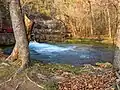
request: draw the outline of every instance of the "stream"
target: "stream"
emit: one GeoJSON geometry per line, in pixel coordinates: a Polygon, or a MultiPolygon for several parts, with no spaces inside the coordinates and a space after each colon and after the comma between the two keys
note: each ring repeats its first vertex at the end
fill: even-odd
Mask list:
{"type": "MultiPolygon", "coordinates": [[[[31,59],[34,60],[39,60],[43,62],[52,63],[69,64],[77,66],[79,65],[88,64],[95,64],[97,62],[111,62],[111,64],[114,57],[114,50],[110,50],[106,48],[102,47],[98,47],[89,45],[85,45],[81,44],[82,45],[74,44],[54,44],[40,43],[33,41],[32,40],[29,44],[30,54],[31,59]]],[[[4,51],[5,54],[10,54],[12,50],[12,48],[8,47],[9,48],[5,48],[4,51]]]]}

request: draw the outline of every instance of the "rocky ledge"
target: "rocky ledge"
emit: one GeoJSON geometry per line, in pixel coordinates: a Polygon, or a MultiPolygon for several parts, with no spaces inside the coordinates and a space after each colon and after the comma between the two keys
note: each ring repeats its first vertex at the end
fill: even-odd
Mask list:
{"type": "Polygon", "coordinates": [[[16,42],[15,41],[13,33],[0,33],[0,45],[12,45],[16,42]]]}

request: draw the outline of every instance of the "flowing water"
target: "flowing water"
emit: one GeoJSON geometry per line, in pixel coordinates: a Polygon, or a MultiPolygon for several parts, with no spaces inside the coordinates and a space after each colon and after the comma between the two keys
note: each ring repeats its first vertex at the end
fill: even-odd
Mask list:
{"type": "MultiPolygon", "coordinates": [[[[61,44],[55,45],[44,43],[40,43],[31,41],[29,45],[30,53],[30,55],[31,59],[35,60],[39,60],[45,62],[54,63],[69,64],[76,65],[91,64],[95,64],[97,62],[112,62],[114,54],[114,51],[112,50],[107,49],[107,48],[91,46],[89,45],[82,45],[66,44],[61,44]]],[[[9,54],[11,53],[12,49],[10,48],[6,48],[4,51],[4,53],[9,54]]]]}

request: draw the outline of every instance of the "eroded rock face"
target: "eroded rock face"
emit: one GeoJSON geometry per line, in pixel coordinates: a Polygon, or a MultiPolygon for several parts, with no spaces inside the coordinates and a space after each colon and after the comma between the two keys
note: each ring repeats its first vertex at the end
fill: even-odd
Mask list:
{"type": "Polygon", "coordinates": [[[0,33],[0,45],[12,45],[16,42],[15,41],[13,33],[0,33]]]}
{"type": "Polygon", "coordinates": [[[65,27],[61,22],[54,20],[45,20],[43,21],[38,21],[37,24],[34,25],[34,30],[32,32],[32,40],[34,40],[40,42],[50,42],[48,41],[53,42],[64,42],[67,38],[71,38],[67,35],[70,33],[66,31],[65,27]]]}

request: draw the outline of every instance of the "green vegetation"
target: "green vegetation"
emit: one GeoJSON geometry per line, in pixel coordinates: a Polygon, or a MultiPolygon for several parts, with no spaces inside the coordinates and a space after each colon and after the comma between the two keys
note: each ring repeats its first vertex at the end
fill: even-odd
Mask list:
{"type": "MultiPolygon", "coordinates": [[[[41,86],[46,88],[44,89],[47,90],[58,90],[58,83],[57,79],[53,78],[56,77],[61,77],[61,75],[65,73],[68,74],[72,75],[72,76],[81,74],[82,73],[87,73],[92,72],[93,68],[94,67],[90,65],[82,66],[75,67],[71,65],[63,64],[45,64],[41,63],[38,61],[32,61],[32,63],[31,67],[30,67],[23,72],[17,75],[14,81],[18,80],[21,81],[24,79],[27,80],[26,74],[33,82],[35,82],[41,86]]],[[[18,69],[18,65],[17,67],[16,65],[14,62],[15,65],[10,65],[6,63],[0,62],[0,82],[3,82],[7,80],[14,75],[15,71],[18,69]]],[[[110,66],[109,68],[113,66],[108,65],[110,66]]],[[[99,65],[101,65],[100,62],[99,65]]]]}
{"type": "MultiPolygon", "coordinates": [[[[105,40],[100,41],[98,40],[85,38],[84,39],[80,38],[82,39],[69,39],[65,41],[65,43],[70,44],[83,44],[97,46],[101,46],[106,48],[110,48],[111,49],[115,47],[116,46],[112,43],[109,43],[109,41],[105,42],[105,40]]],[[[111,41],[110,40],[110,42],[111,42],[111,41]]]]}
{"type": "MultiPolygon", "coordinates": [[[[54,64],[43,64],[37,61],[33,61],[32,64],[32,66],[27,69],[26,70],[25,72],[21,73],[18,75],[17,75],[16,79],[26,78],[25,77],[26,73],[32,81],[33,79],[33,81],[38,83],[42,86],[46,88],[45,90],[59,90],[57,89],[58,87],[56,80],[49,79],[51,78],[58,73],[63,72],[67,72],[75,74],[79,73],[83,71],[87,71],[82,68],[84,67],[74,67],[70,65],[66,65],[54,64]],[[39,74],[43,75],[43,78],[44,76],[46,80],[42,80],[41,78],[41,80],[37,79],[39,80],[36,80],[36,75],[37,75],[39,74]]],[[[0,82],[3,82],[7,80],[14,75],[15,71],[19,68],[13,65],[9,65],[6,63],[1,62],[0,65],[0,82]]]]}
{"type": "MultiPolygon", "coordinates": [[[[36,72],[39,72],[43,74],[48,76],[49,75],[53,75],[51,74],[56,73],[57,70],[59,70],[72,73],[73,74],[78,74],[82,72],[86,72],[85,68],[81,66],[76,67],[78,66],[75,67],[71,65],[65,64],[46,64],[38,63],[35,61],[32,68],[34,68],[35,71],[35,68],[39,70],[36,72]]],[[[38,60],[38,62],[39,62],[39,61],[38,60]]]]}

